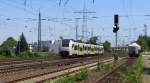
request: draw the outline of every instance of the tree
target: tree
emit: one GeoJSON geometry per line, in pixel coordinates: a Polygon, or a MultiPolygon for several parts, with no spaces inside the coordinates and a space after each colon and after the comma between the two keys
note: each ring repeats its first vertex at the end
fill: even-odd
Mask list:
{"type": "Polygon", "coordinates": [[[11,56],[13,52],[13,47],[15,47],[17,43],[17,41],[12,37],[7,38],[5,41],[4,41],[0,47],[0,54],[4,56],[11,56]]]}
{"type": "Polygon", "coordinates": [[[13,37],[10,37],[6,39],[7,40],[3,42],[1,46],[1,47],[6,46],[11,47],[9,48],[14,48],[12,47],[16,46],[17,42],[13,37]]]}
{"type": "Polygon", "coordinates": [[[95,36],[91,37],[88,41],[88,43],[93,44],[95,44],[96,46],[98,38],[97,36],[95,36]]]}
{"type": "Polygon", "coordinates": [[[148,44],[150,41],[145,41],[150,39],[147,39],[148,37],[145,39],[145,36],[140,35],[138,38],[137,42],[142,48],[142,49],[147,51],[148,49],[149,51],[149,47],[150,48],[148,44]]]}
{"type": "Polygon", "coordinates": [[[104,45],[104,49],[106,52],[110,52],[111,48],[111,43],[107,41],[105,41],[103,45],[104,45]]]}
{"type": "Polygon", "coordinates": [[[8,56],[7,57],[12,55],[11,52],[11,51],[10,47],[6,46],[2,46],[4,47],[0,48],[0,54],[4,56],[8,56]]]}
{"type": "Polygon", "coordinates": [[[150,37],[147,37],[147,44],[149,48],[150,51],[150,37]]]}
{"type": "Polygon", "coordinates": [[[24,52],[28,52],[29,50],[28,44],[25,37],[23,33],[22,33],[20,37],[20,39],[17,44],[17,53],[24,52]]]}

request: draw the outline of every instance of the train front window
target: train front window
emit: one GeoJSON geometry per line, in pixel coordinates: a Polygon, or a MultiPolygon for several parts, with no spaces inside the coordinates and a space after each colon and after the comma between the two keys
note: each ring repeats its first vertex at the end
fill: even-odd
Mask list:
{"type": "Polygon", "coordinates": [[[69,47],[69,44],[70,40],[64,39],[66,40],[62,40],[62,47],[69,47]]]}

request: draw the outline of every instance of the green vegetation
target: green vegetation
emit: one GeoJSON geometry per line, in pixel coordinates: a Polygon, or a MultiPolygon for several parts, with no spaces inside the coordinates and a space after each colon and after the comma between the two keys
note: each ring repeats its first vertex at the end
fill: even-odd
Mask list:
{"type": "MultiPolygon", "coordinates": [[[[79,72],[78,72],[72,75],[70,73],[66,73],[66,74],[55,81],[54,83],[76,83],[76,82],[84,80],[88,78],[89,74],[89,70],[86,68],[81,69],[79,72]]],[[[45,82],[47,83],[51,83],[51,80],[47,81],[45,82]]]]}
{"type": "MultiPolygon", "coordinates": [[[[11,37],[10,37],[5,40],[7,41],[4,41],[0,47],[0,55],[4,55],[3,56],[8,57],[12,56],[12,54],[11,49],[16,46],[17,41],[11,37]]],[[[1,56],[1,57],[2,57],[2,56],[1,56]]]]}
{"type": "Polygon", "coordinates": [[[95,44],[96,45],[97,44],[98,36],[94,36],[90,38],[87,42],[87,43],[91,44],[95,44]]]}
{"type": "Polygon", "coordinates": [[[75,77],[75,81],[81,81],[88,78],[89,74],[89,72],[87,68],[83,68],[85,69],[80,69],[82,70],[78,73],[76,73],[74,77],[75,77]]]}
{"type": "Polygon", "coordinates": [[[104,45],[104,51],[106,52],[110,52],[111,50],[111,43],[107,41],[105,41],[103,45],[104,45]]]}
{"type": "Polygon", "coordinates": [[[129,72],[128,79],[129,82],[132,83],[141,83],[142,75],[142,61],[140,56],[136,61],[134,65],[132,70],[134,71],[129,72]]]}
{"type": "Polygon", "coordinates": [[[6,56],[9,57],[12,55],[11,52],[10,48],[11,50],[11,48],[7,46],[2,46],[4,47],[0,48],[0,54],[6,57],[6,56]]]}
{"type": "Polygon", "coordinates": [[[3,42],[1,46],[4,47],[2,46],[7,46],[11,48],[14,48],[12,47],[16,46],[17,42],[14,38],[10,37],[6,39],[7,40],[3,42]]]}
{"type": "Polygon", "coordinates": [[[16,41],[14,38],[10,37],[3,42],[0,46],[0,59],[9,59],[24,58],[28,58],[39,57],[54,58],[55,58],[55,55],[57,55],[52,52],[45,51],[46,50],[48,49],[45,47],[44,46],[44,51],[46,52],[29,52],[29,49],[28,44],[25,37],[23,33],[22,33],[20,37],[19,41],[16,41]]]}
{"type": "Polygon", "coordinates": [[[55,54],[51,52],[22,52],[18,55],[15,55],[15,54],[9,57],[7,56],[0,55],[0,60],[5,60],[9,59],[13,60],[22,58],[26,59],[31,58],[38,58],[38,57],[42,58],[55,59],[60,57],[55,54]]]}
{"type": "Polygon", "coordinates": [[[141,83],[142,79],[142,71],[143,73],[142,64],[142,60],[140,56],[136,61],[132,68],[127,67],[125,70],[125,72],[121,73],[123,72],[119,73],[120,75],[120,83],[141,83]]]}
{"type": "Polygon", "coordinates": [[[22,53],[27,52],[29,51],[28,44],[25,37],[23,33],[22,33],[20,37],[20,39],[17,44],[16,49],[17,49],[16,54],[19,55],[20,55],[21,52],[24,52],[22,53]]]}
{"type": "Polygon", "coordinates": [[[98,70],[105,70],[112,69],[113,68],[113,64],[111,63],[106,63],[98,61],[97,64],[98,70]]]}
{"type": "Polygon", "coordinates": [[[150,51],[150,37],[146,37],[141,35],[141,37],[140,35],[137,41],[137,43],[141,46],[143,51],[150,51]]]}

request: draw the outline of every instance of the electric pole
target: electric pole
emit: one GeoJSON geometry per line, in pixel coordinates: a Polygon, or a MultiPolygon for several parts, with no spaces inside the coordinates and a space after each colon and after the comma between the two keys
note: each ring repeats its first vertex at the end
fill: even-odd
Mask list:
{"type": "Polygon", "coordinates": [[[76,42],[78,39],[78,27],[79,19],[81,18],[75,18],[76,24],[76,28],[75,26],[76,30],[75,28],[76,32],[76,36],[75,34],[76,38],[76,42]]]}
{"type": "Polygon", "coordinates": [[[41,51],[41,14],[39,10],[38,23],[38,51],[41,51]]]}
{"type": "Polygon", "coordinates": [[[91,30],[91,39],[93,36],[93,27],[91,30]]]}
{"type": "Polygon", "coordinates": [[[87,27],[87,23],[88,17],[87,19],[87,14],[94,13],[96,12],[94,12],[88,11],[86,7],[86,3],[84,1],[84,5],[83,10],[76,12],[73,13],[78,13],[83,14],[83,18],[82,27],[82,38],[80,39],[85,40],[83,39],[87,38],[87,34],[88,32],[87,27]]]}
{"type": "Polygon", "coordinates": [[[145,38],[146,43],[147,41],[147,26],[148,25],[144,24],[145,30],[144,28],[145,38]]]}

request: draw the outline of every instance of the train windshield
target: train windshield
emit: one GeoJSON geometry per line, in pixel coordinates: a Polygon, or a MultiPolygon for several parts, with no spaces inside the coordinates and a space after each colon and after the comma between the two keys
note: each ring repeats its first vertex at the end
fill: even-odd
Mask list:
{"type": "Polygon", "coordinates": [[[63,40],[62,41],[62,47],[69,47],[69,44],[70,40],[69,39],[65,39],[63,40]]]}

